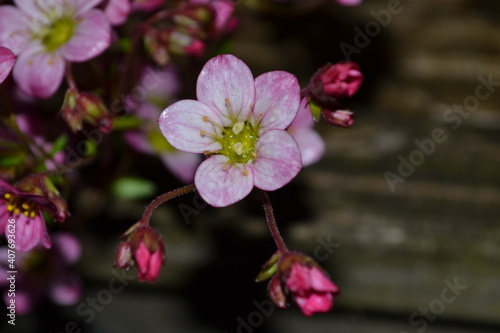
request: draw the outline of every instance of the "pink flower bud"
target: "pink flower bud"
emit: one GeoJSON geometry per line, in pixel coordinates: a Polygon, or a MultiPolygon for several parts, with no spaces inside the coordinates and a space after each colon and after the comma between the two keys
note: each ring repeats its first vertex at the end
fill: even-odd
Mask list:
{"type": "Polygon", "coordinates": [[[353,125],[354,121],[353,117],[354,113],[352,111],[348,110],[336,110],[332,111],[332,110],[325,109],[324,111],[323,109],[323,114],[324,118],[328,124],[341,127],[349,127],[353,125]]]}
{"type": "Polygon", "coordinates": [[[328,65],[321,70],[318,77],[323,86],[323,94],[337,98],[351,97],[357,92],[364,78],[362,73],[361,73],[357,64],[352,62],[348,62],[346,63],[340,63],[333,65],[328,65]]]}
{"type": "Polygon", "coordinates": [[[154,282],[158,278],[161,268],[163,262],[161,253],[160,248],[157,248],[156,251],[152,252],[148,249],[143,241],[141,241],[134,255],[137,264],[138,270],[138,277],[140,281],[145,281],[154,282]]]}
{"type": "Polygon", "coordinates": [[[303,313],[308,316],[318,312],[328,312],[333,306],[333,297],[332,293],[338,293],[338,287],[320,270],[316,266],[304,265],[298,262],[294,262],[288,276],[285,280],[286,285],[292,294],[297,304],[303,313]]]}
{"type": "Polygon", "coordinates": [[[271,299],[276,306],[283,309],[287,307],[286,296],[284,292],[282,284],[278,276],[279,275],[274,275],[271,279],[268,286],[268,292],[271,299]]]}
{"type": "Polygon", "coordinates": [[[120,243],[116,251],[115,256],[115,266],[121,269],[127,270],[131,269],[130,268],[133,264],[132,250],[131,246],[129,242],[123,242],[121,243],[120,243]]]}

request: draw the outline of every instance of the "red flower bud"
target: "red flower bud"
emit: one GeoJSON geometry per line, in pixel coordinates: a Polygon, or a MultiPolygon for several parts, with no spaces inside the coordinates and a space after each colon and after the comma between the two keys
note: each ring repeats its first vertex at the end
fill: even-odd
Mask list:
{"type": "Polygon", "coordinates": [[[357,64],[352,62],[345,62],[347,63],[329,64],[324,66],[313,76],[312,81],[316,88],[314,93],[334,97],[332,98],[341,99],[353,96],[358,90],[362,83],[364,78],[362,73],[361,73],[357,64]]]}

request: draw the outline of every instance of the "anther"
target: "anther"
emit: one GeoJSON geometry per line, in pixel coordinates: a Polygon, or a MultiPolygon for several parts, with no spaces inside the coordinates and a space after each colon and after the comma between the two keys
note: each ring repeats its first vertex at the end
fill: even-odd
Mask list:
{"type": "Polygon", "coordinates": [[[10,199],[11,198],[11,194],[9,193],[5,193],[4,196],[5,199],[10,199]]]}
{"type": "Polygon", "coordinates": [[[243,151],[243,144],[240,142],[239,142],[234,145],[234,150],[238,155],[242,155],[243,151]]]}
{"type": "Polygon", "coordinates": [[[29,208],[29,204],[26,202],[25,201],[22,205],[22,207],[24,210],[28,210],[29,208]]]}
{"type": "Polygon", "coordinates": [[[202,130],[200,131],[200,135],[204,136],[205,135],[207,134],[206,131],[202,130]]]}
{"type": "Polygon", "coordinates": [[[36,215],[36,212],[35,211],[31,211],[29,216],[32,220],[36,215]]]}
{"type": "Polygon", "coordinates": [[[249,173],[247,169],[245,168],[242,173],[243,176],[248,176],[249,173]]]}
{"type": "Polygon", "coordinates": [[[202,117],[203,121],[208,122],[210,121],[209,117],[205,115],[205,116],[202,117]]]}
{"type": "Polygon", "coordinates": [[[239,134],[243,129],[245,125],[244,122],[240,121],[238,121],[233,125],[232,130],[235,135],[239,134]]]}

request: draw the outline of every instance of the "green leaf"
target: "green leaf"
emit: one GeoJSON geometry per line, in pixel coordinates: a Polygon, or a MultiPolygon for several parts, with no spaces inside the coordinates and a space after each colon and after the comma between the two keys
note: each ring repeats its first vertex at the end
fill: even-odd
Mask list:
{"type": "Polygon", "coordinates": [[[140,199],[147,198],[152,196],[156,193],[157,189],[156,184],[146,179],[137,177],[123,177],[116,180],[112,185],[112,192],[115,197],[120,199],[129,200],[140,199]]]}
{"type": "Polygon", "coordinates": [[[315,122],[318,122],[321,118],[321,116],[322,108],[318,105],[311,101],[309,103],[310,110],[315,122]]]}
{"type": "Polygon", "coordinates": [[[277,250],[273,255],[263,266],[261,270],[257,276],[255,280],[257,282],[261,282],[266,280],[273,276],[276,272],[278,267],[278,261],[281,256],[281,252],[277,250]]]}
{"type": "Polygon", "coordinates": [[[56,153],[62,150],[66,147],[68,143],[68,139],[66,135],[64,134],[60,136],[55,140],[55,141],[49,154],[52,156],[56,153]]]}
{"type": "Polygon", "coordinates": [[[14,156],[2,157],[0,160],[0,166],[3,167],[9,167],[18,165],[22,163],[24,159],[24,156],[22,155],[16,155],[18,156],[14,156]]]}
{"type": "Polygon", "coordinates": [[[113,129],[116,130],[123,130],[136,129],[140,127],[143,123],[143,120],[140,119],[135,116],[123,116],[117,118],[113,120],[113,129]]]}

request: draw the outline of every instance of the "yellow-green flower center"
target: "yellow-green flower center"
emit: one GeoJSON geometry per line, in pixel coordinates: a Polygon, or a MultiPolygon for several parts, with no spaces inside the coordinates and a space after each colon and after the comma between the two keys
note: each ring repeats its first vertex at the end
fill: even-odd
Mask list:
{"type": "Polygon", "coordinates": [[[70,16],[64,16],[54,20],[48,25],[42,28],[39,34],[42,43],[47,51],[51,52],[55,51],[70,40],[73,36],[75,31],[76,26],[76,22],[74,18],[70,16]]]}
{"type": "Polygon", "coordinates": [[[247,163],[248,161],[256,156],[254,151],[258,136],[257,132],[248,121],[239,121],[234,123],[232,127],[224,127],[222,142],[223,147],[221,153],[228,157],[230,164],[239,163],[247,163]]]}

